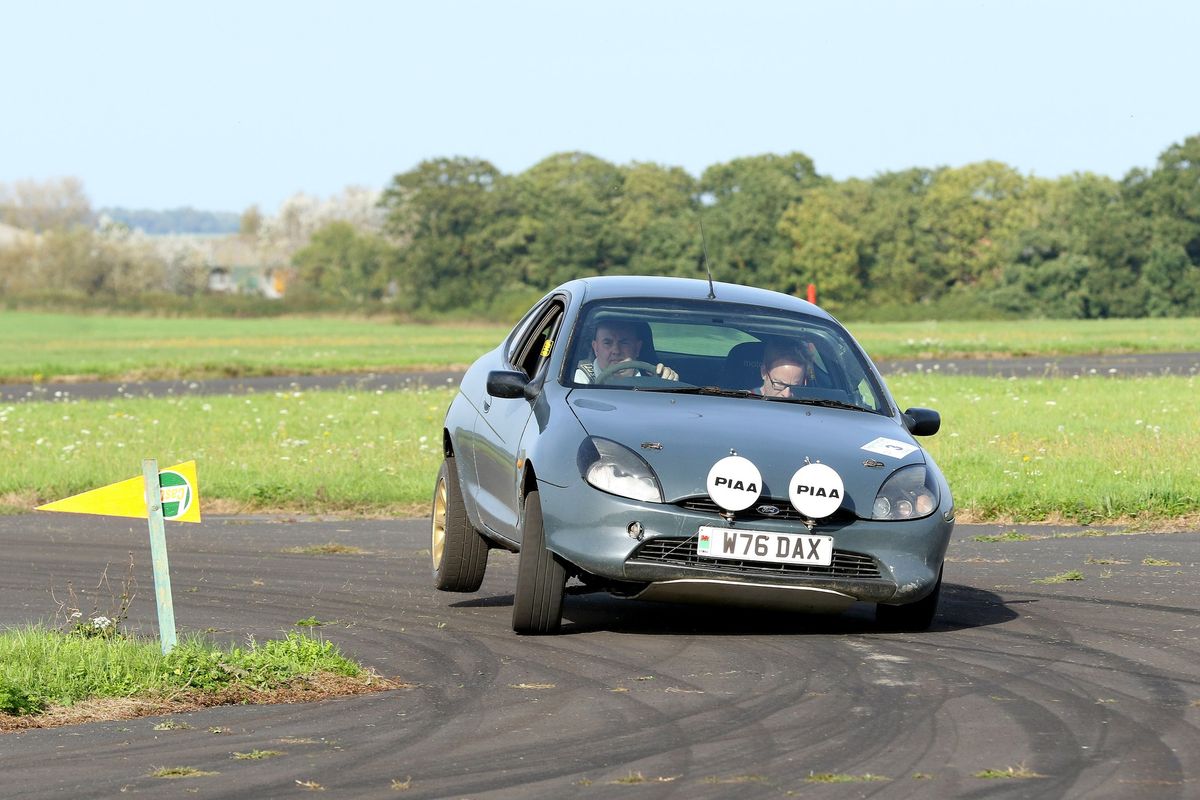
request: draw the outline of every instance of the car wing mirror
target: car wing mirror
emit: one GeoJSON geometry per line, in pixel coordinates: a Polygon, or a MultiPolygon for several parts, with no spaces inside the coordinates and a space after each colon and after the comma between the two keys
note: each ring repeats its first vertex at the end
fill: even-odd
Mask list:
{"type": "Polygon", "coordinates": [[[529,377],[522,371],[507,371],[497,370],[488,373],[486,388],[487,394],[493,397],[509,399],[524,397],[529,383],[529,377]]]}
{"type": "Polygon", "coordinates": [[[925,408],[914,407],[906,410],[902,416],[906,428],[913,436],[930,436],[936,434],[940,428],[940,416],[937,411],[925,408]]]}

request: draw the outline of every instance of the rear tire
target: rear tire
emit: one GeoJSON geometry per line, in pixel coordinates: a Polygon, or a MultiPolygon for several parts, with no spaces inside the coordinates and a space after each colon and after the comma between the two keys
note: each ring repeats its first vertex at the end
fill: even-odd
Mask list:
{"type": "Polygon", "coordinates": [[[942,569],[940,569],[938,579],[932,592],[920,600],[906,605],[896,605],[876,604],[876,621],[879,626],[888,630],[912,632],[925,631],[930,627],[935,617],[939,601],[942,584],[942,569]]]}
{"type": "Polygon", "coordinates": [[[452,592],[476,592],[479,588],[485,574],[489,544],[472,526],[466,514],[454,457],[446,457],[436,479],[432,505],[431,548],[434,581],[437,589],[452,592]]]}
{"type": "Polygon", "coordinates": [[[528,493],[525,500],[522,524],[522,538],[513,609],[513,630],[520,634],[550,634],[558,632],[561,624],[563,599],[566,580],[566,570],[560,561],[546,548],[542,512],[539,493],[535,490],[528,493]]]}

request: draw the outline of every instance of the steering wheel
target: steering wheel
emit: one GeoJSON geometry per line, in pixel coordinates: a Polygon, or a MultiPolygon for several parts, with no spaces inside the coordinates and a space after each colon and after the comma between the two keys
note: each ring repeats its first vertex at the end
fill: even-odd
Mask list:
{"type": "Polygon", "coordinates": [[[604,383],[616,373],[625,370],[633,369],[647,371],[653,374],[657,372],[657,365],[642,361],[630,360],[611,365],[599,371],[595,377],[595,383],[600,384],[604,383]]]}

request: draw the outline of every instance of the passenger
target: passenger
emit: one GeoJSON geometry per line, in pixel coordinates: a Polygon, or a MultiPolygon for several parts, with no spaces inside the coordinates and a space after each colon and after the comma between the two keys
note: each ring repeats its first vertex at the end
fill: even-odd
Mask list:
{"type": "MultiPolygon", "coordinates": [[[[643,342],[633,322],[618,320],[601,321],[597,326],[592,345],[594,360],[579,362],[574,378],[576,383],[594,383],[597,376],[610,366],[627,361],[638,361],[643,346],[643,342]]],[[[657,363],[655,374],[667,380],[677,381],[679,376],[677,372],[662,363],[657,363]]],[[[652,374],[643,370],[618,370],[615,374],[624,377],[635,375],[652,374]]]]}
{"type": "Polygon", "coordinates": [[[762,385],[759,390],[759,394],[770,397],[783,397],[788,398],[797,396],[799,390],[808,384],[813,374],[813,364],[804,347],[798,342],[790,340],[775,340],[768,343],[764,350],[764,355],[761,367],[762,385]]]}

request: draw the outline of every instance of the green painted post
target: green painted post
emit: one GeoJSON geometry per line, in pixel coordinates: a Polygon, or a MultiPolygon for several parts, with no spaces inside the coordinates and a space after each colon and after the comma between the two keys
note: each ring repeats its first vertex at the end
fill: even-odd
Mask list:
{"type": "Polygon", "coordinates": [[[161,646],[164,654],[169,653],[176,643],[176,636],[165,534],[165,526],[162,511],[161,490],[156,459],[143,459],[143,472],[154,578],[161,646]]]}

